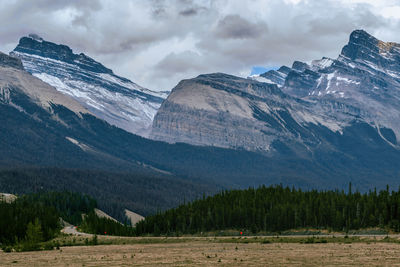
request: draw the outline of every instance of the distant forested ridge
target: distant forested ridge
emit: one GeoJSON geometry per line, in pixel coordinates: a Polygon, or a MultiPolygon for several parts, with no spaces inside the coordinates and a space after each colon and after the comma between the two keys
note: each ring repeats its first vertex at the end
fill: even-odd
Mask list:
{"type": "Polygon", "coordinates": [[[144,216],[155,214],[159,210],[164,210],[178,206],[186,200],[192,200],[201,197],[203,193],[217,192],[216,187],[198,182],[166,176],[157,176],[153,174],[136,172],[130,173],[123,173],[94,170],[86,170],[55,168],[18,168],[14,169],[0,169],[0,192],[4,192],[16,194],[25,194],[58,191],[62,191],[77,192],[95,197],[99,208],[122,223],[125,219],[124,209],[130,210],[144,216]]]}
{"type": "Polygon", "coordinates": [[[342,231],[371,227],[383,227],[390,228],[395,231],[400,231],[400,191],[383,190],[379,192],[375,190],[367,193],[351,192],[351,183],[348,192],[340,191],[304,191],[292,188],[279,186],[261,187],[255,189],[223,191],[213,196],[194,201],[180,206],[176,208],[147,217],[136,225],[137,235],[150,234],[192,234],[207,231],[230,229],[245,230],[253,232],[276,232],[298,228],[315,228],[342,231]]]}

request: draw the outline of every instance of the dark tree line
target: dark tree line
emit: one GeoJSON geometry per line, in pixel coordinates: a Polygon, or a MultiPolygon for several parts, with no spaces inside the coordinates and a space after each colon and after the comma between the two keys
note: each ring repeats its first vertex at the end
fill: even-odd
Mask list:
{"type": "Polygon", "coordinates": [[[20,168],[9,170],[2,170],[0,167],[0,192],[6,192],[16,194],[28,194],[46,191],[53,192],[67,191],[72,192],[77,192],[95,197],[99,208],[114,218],[123,222],[126,218],[124,213],[124,209],[128,209],[144,216],[157,213],[157,209],[166,210],[179,205],[186,199],[192,200],[201,197],[203,192],[216,192],[218,189],[212,189],[206,185],[202,186],[193,182],[176,178],[167,177],[163,178],[147,174],[133,173],[120,173],[92,170],[87,170],[52,168],[20,168]],[[176,192],[185,192],[179,194],[176,192]]]}
{"type": "Polygon", "coordinates": [[[61,229],[60,218],[68,222],[77,223],[81,222],[81,214],[92,211],[96,206],[96,201],[91,197],[77,193],[63,192],[40,192],[42,193],[30,194],[21,196],[11,203],[0,201],[0,245],[13,245],[21,243],[26,244],[32,247],[34,244],[51,239],[57,235],[61,229]]]}
{"type": "Polygon", "coordinates": [[[24,195],[22,198],[27,201],[37,203],[54,208],[62,219],[69,223],[76,225],[80,224],[82,221],[82,213],[88,213],[98,206],[96,200],[91,197],[90,196],[78,193],[66,192],[44,192],[24,195]]]}
{"type": "Polygon", "coordinates": [[[292,188],[277,186],[268,187],[264,186],[254,189],[224,191],[213,196],[194,201],[164,212],[160,212],[155,215],[147,217],[136,225],[137,235],[150,234],[166,234],[189,233],[228,229],[243,229],[255,232],[276,232],[298,228],[310,228],[329,229],[341,231],[371,227],[388,227],[396,231],[400,231],[400,190],[390,192],[388,188],[379,192],[375,190],[367,193],[351,192],[351,183],[348,192],[334,190],[336,191],[304,191],[292,188]]]}

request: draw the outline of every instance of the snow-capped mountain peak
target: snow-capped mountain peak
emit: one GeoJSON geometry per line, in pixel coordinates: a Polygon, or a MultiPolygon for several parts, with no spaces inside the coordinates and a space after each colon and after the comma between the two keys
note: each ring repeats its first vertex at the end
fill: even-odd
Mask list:
{"type": "Polygon", "coordinates": [[[133,133],[145,136],[147,136],[150,127],[154,116],[160,106],[163,99],[167,97],[166,92],[155,92],[140,86],[128,79],[115,75],[112,70],[83,53],[75,54],[70,47],[60,44],[56,44],[45,40],[39,36],[31,33],[28,37],[22,37],[17,47],[9,54],[21,59],[25,69],[40,79],[53,86],[59,91],[72,97],[88,109],[91,113],[100,118],[105,120],[111,124],[133,133]]]}

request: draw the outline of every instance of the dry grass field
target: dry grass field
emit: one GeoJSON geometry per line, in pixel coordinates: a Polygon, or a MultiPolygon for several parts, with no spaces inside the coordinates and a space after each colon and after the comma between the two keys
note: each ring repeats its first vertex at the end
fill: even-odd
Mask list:
{"type": "Polygon", "coordinates": [[[217,239],[205,239],[189,238],[184,241],[159,243],[155,238],[155,243],[132,243],[108,245],[62,247],[58,250],[33,252],[7,253],[0,252],[0,266],[400,266],[400,244],[391,242],[383,242],[367,241],[347,243],[338,242],[311,244],[285,242],[281,243],[245,242],[230,242],[233,240],[217,239]]]}

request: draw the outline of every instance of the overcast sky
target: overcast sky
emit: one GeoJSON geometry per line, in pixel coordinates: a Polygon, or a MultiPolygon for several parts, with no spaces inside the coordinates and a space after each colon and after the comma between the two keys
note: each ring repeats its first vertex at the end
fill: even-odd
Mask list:
{"type": "Polygon", "coordinates": [[[9,0],[0,2],[0,51],[10,52],[17,44],[20,37],[34,32],[49,41],[66,44],[76,52],[83,52],[113,69],[116,74],[126,77],[143,86],[155,90],[170,90],[182,79],[194,77],[202,73],[223,72],[246,77],[254,67],[275,68],[284,64],[289,65],[295,60],[309,61],[326,56],[336,58],[343,46],[347,43],[349,35],[353,29],[364,29],[381,40],[400,42],[400,0],[339,0],[335,1],[313,0],[214,0],[86,0],[9,0]]]}

